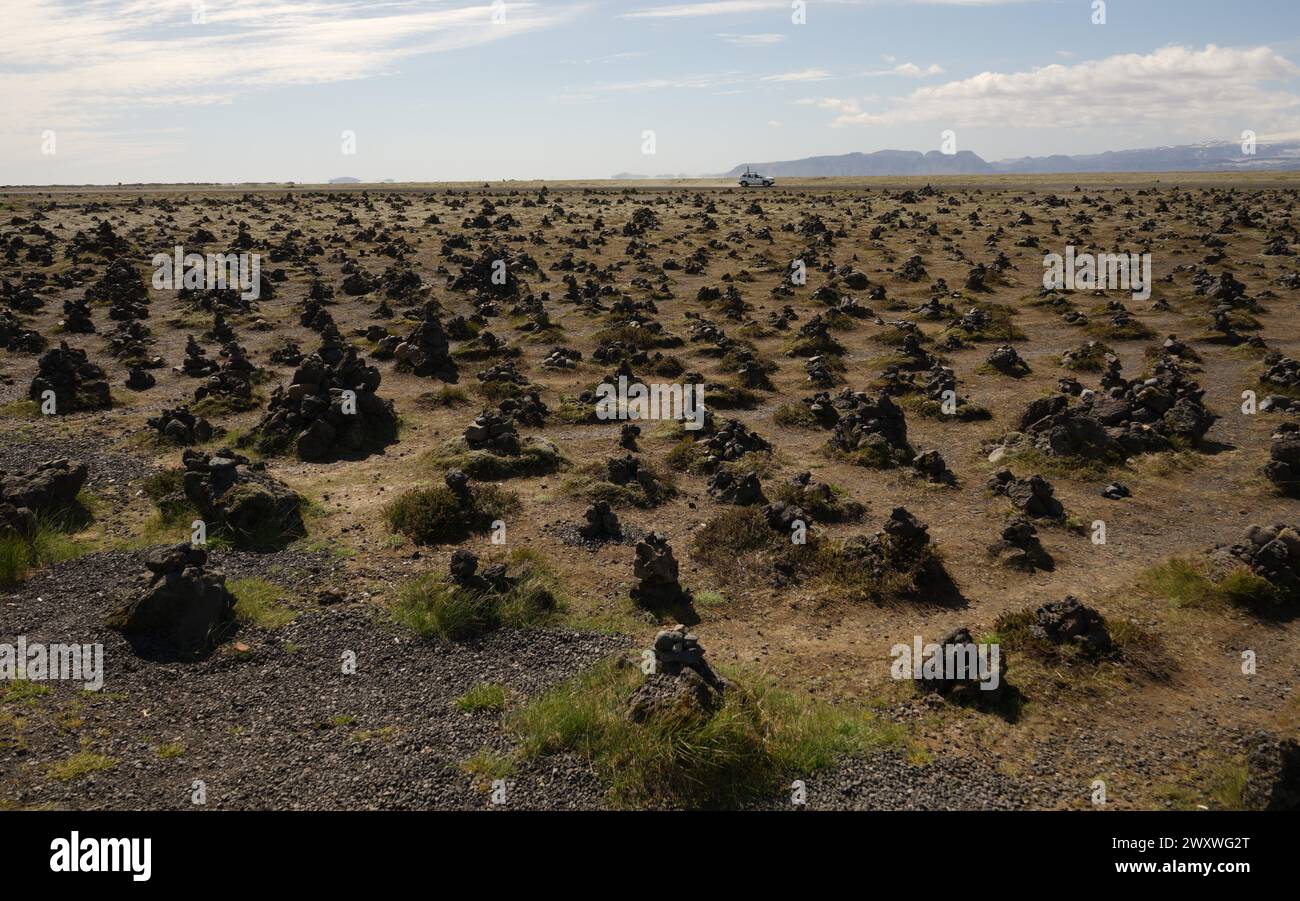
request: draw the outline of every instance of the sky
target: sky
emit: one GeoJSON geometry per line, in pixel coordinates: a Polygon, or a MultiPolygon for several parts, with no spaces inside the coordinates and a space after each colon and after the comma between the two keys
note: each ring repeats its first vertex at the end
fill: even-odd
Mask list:
{"type": "Polygon", "coordinates": [[[1300,138],[1300,2],[1290,0],[1107,0],[1017,0],[584,0],[537,2],[441,0],[0,0],[0,184],[325,181],[338,176],[401,181],[602,178],[618,173],[706,175],[744,163],[883,149],[936,150],[951,130],[957,147],[990,160],[1241,139],[1241,132],[1300,138]]]}

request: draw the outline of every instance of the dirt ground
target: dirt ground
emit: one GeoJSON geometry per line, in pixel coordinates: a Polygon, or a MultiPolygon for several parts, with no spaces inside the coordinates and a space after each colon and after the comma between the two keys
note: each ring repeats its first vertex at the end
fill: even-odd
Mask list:
{"type": "MultiPolygon", "coordinates": [[[[1224,772],[1240,766],[1244,738],[1258,729],[1296,736],[1300,723],[1300,625],[1286,616],[1265,620],[1240,609],[1183,609],[1141,587],[1143,574],[1162,561],[1237,541],[1250,523],[1296,522],[1296,501],[1278,495],[1261,474],[1279,414],[1242,414],[1242,391],[1257,390],[1263,352],[1207,341],[1208,302],[1193,292],[1194,272],[1230,269],[1260,303],[1258,332],[1273,352],[1300,357],[1296,293],[1276,281],[1298,268],[1293,256],[1264,254],[1267,238],[1282,233],[1296,250],[1293,216],[1300,177],[1147,176],[929,180],[833,180],[746,190],[714,182],[321,187],[55,189],[0,192],[0,248],[39,225],[53,233],[54,264],[43,266],[11,254],[0,270],[11,283],[43,271],[45,307],[23,318],[42,335],[83,348],[109,373],[115,404],[107,411],[40,418],[24,404],[38,355],[0,349],[0,468],[65,456],[90,465],[94,522],[77,538],[90,556],[57,564],[0,597],[0,635],[57,633],[58,616],[43,617],[42,585],[86,595],[50,603],[50,611],[107,603],[75,568],[185,535],[149,531],[154,509],[140,488],[147,474],[178,464],[181,451],[151,440],[145,419],[191,400],[197,381],[177,372],[188,334],[202,335],[212,323],[168,291],[150,290],[157,386],[141,393],[124,388],[126,371],[99,335],[59,335],[64,299],[79,298],[106,268],[103,258],[63,254],[73,234],[109,222],[148,281],[150,256],[184,243],[201,226],[216,235],[210,251],[229,248],[243,222],[263,255],[293,231],[298,247],[315,237],[324,253],[261,264],[288,276],[253,314],[228,317],[250,359],[267,372],[258,409],[210,417],[235,437],[257,424],[270,391],[293,373],[267,357],[286,338],[311,353],[320,339],[298,319],[314,273],[336,292],[328,308],[343,336],[370,353],[369,326],[406,336],[424,300],[441,302],[445,319],[475,313],[472,295],[448,287],[461,268],[447,259],[444,241],[463,236],[468,257],[489,246],[529,253],[539,269],[523,276],[561,331],[541,338],[520,331],[505,302],[486,326],[521,352],[516,361],[553,412],[615,367],[589,359],[608,317],[564,298],[567,258],[580,286],[593,281],[602,304],[653,298],[660,324],[684,343],[661,349],[710,382],[735,382],[689,333],[693,313],[746,340],[776,368],[753,408],[715,411],[751,427],[775,447],[763,484],[771,488],[806,470],[867,507],[862,521],[817,527],[830,538],[874,534],[899,505],[925,523],[963,597],[962,605],[849,603],[812,584],[726,578],[691,556],[692,537],[720,510],[703,475],[673,473],[679,495],[657,509],[620,508],[623,523],[668,537],[688,588],[707,597],[694,627],[714,664],[764,675],[823,699],[875,706],[908,726],[923,759],[851,781],[841,806],[908,805],[871,796],[871,782],[917,779],[941,761],[975,761],[1023,807],[1090,807],[1093,779],[1104,779],[1112,807],[1215,806],[1224,772]],[[1030,575],[1004,568],[986,554],[1010,508],[988,490],[988,443],[1011,430],[1026,406],[1070,375],[1095,389],[1098,373],[1066,371],[1060,357],[1094,336],[1038,304],[1045,252],[1063,252],[1070,236],[1081,249],[1151,252],[1156,286],[1150,300],[1071,294],[1075,306],[1101,322],[1106,301],[1121,300],[1153,337],[1107,341],[1135,379],[1165,336],[1178,335],[1202,358],[1191,372],[1218,418],[1201,448],[1122,463],[1103,476],[1083,470],[1045,472],[1073,521],[1105,521],[1106,544],[1065,528],[1039,529],[1056,567],[1030,575]],[[828,281],[827,261],[861,270],[886,297],[848,291],[875,313],[831,333],[846,348],[841,388],[867,391],[891,349],[875,339],[895,319],[912,319],[937,340],[949,324],[914,315],[940,278],[959,314],[976,301],[1008,305],[1023,338],[1011,341],[1032,370],[1017,380],[980,366],[999,340],[940,353],[959,378],[959,393],[992,412],[984,422],[907,415],[910,444],[940,450],[958,485],[936,489],[904,470],[870,470],[826,455],[827,431],[776,424],[777,407],[812,395],[802,358],[785,355],[796,329],[827,307],[812,295],[828,281]],[[1163,682],[1121,667],[1065,673],[1011,658],[1007,678],[1025,697],[1015,718],[953,705],[922,704],[890,676],[890,648],[920,635],[930,642],[962,626],[987,635],[999,617],[1069,596],[1156,634],[1177,671],[1163,682]],[[390,249],[399,242],[427,291],[377,316],[382,290],[355,297],[340,291],[346,261],[376,276],[395,263],[390,249]],[[969,270],[1003,252],[1012,263],[985,293],[962,292],[969,270]],[[821,260],[789,296],[774,294],[789,264],[815,243],[821,260]],[[698,292],[733,284],[750,309],[733,321],[698,292]],[[644,207],[659,218],[632,256],[624,226],[644,207]],[[585,360],[567,373],[539,365],[560,344],[582,350],[585,360]],[[798,316],[787,331],[743,328],[790,305],[798,316]],[[517,226],[465,227],[486,201],[517,226]],[[1114,478],[1131,488],[1130,499],[1107,501],[1098,491],[1114,478]],[[829,244],[799,229],[814,214],[832,234],[829,244]],[[668,258],[684,263],[703,247],[701,271],[661,268],[668,258]],[[898,271],[919,254],[927,276],[908,282],[898,271]],[[1219,229],[1243,207],[1258,224],[1219,229]],[[1257,652],[1258,673],[1242,675],[1241,651],[1257,652]],[[1213,233],[1226,243],[1213,263],[1203,237],[1213,233]]],[[[424,455],[488,408],[474,373],[497,361],[459,361],[467,404],[442,408],[426,400],[444,384],[377,363],[402,424],[398,442],[361,460],[317,464],[270,456],[267,471],[313,502],[308,535],[295,550],[327,560],[324,571],[285,589],[304,614],[289,627],[294,642],[311,644],[310,624],[337,618],[315,608],[314,592],[328,588],[380,619],[404,579],[444,569],[455,546],[418,547],[389,530],[382,511],[405,488],[442,483],[424,455]]],[[[562,526],[581,522],[587,501],[564,490],[573,467],[622,455],[617,424],[569,424],[553,415],[544,427],[519,429],[555,442],[571,470],[509,481],[524,507],[507,521],[507,547],[541,550],[573,597],[564,628],[627,637],[581,640],[594,656],[626,641],[645,647],[660,625],[631,602],[633,551],[625,544],[590,550],[562,540],[562,526]]],[[[57,725],[67,704],[0,709],[0,800],[18,806],[173,806],[176,795],[146,787],[124,795],[125,774],[97,773],[75,790],[51,782],[46,767],[74,747],[117,746],[117,756],[149,758],[149,739],[119,745],[112,734],[150,705],[148,684],[136,679],[126,711],[72,730],[57,725]]],[[[375,806],[483,806],[446,775],[422,793],[370,797],[375,806]]],[[[639,439],[639,457],[663,472],[678,438],[650,424],[639,439]]],[[[317,786],[305,806],[366,806],[366,781],[335,794],[317,786]]],[[[374,725],[421,717],[423,708],[404,691],[374,725]]],[[[256,657],[288,640],[270,629],[241,637],[256,657]]],[[[524,695],[580,668],[577,659],[519,687],[524,695]]],[[[219,729],[207,729],[207,766],[239,770],[221,759],[219,729]]],[[[156,741],[184,732],[185,705],[165,702],[176,728],[157,728],[156,741]]],[[[458,675],[434,692],[444,706],[469,679],[458,675]]],[[[501,553],[484,534],[460,544],[489,557],[501,553]]],[[[284,796],[232,799],[229,806],[294,804],[284,796]]],[[[164,775],[149,763],[147,780],[189,781],[186,766],[164,775]]],[[[439,757],[445,774],[482,736],[439,757]]],[[[538,788],[532,806],[566,806],[538,788]]],[[[112,324],[98,305],[92,311],[101,334],[112,324]]],[[[534,646],[539,666],[558,638],[534,646]]],[[[310,700],[297,697],[297,716],[312,718],[310,700]]],[[[220,664],[210,663],[202,678],[218,685],[220,664]]],[[[372,687],[365,703],[383,707],[384,693],[372,687]]],[[[331,766],[346,772],[347,755],[332,755],[331,766]]],[[[596,803],[585,786],[574,806],[596,803]]]]}

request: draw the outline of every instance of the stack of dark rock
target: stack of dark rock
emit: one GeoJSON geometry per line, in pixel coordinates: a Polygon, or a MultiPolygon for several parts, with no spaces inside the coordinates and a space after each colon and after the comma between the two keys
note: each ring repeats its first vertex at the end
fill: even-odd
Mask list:
{"type": "Polygon", "coordinates": [[[60,323],[65,333],[82,334],[95,333],[95,327],[92,319],[88,301],[84,299],[71,299],[63,301],[63,318],[60,323]]]}
{"type": "Polygon", "coordinates": [[[194,414],[187,407],[183,406],[175,409],[165,409],[157,416],[148,419],[147,424],[168,440],[181,445],[189,445],[209,441],[213,434],[213,428],[207,420],[194,414]]]}
{"type": "Polygon", "coordinates": [[[944,485],[955,485],[957,481],[955,474],[950,470],[940,452],[936,450],[926,450],[916,455],[912,462],[912,468],[917,476],[935,484],[944,485]]]}
{"type": "Polygon", "coordinates": [[[39,516],[65,510],[73,505],[88,476],[88,468],[84,464],[66,459],[59,459],[42,463],[30,469],[14,471],[0,471],[0,533],[11,530],[27,534],[35,528],[39,516]]]}
{"type": "Polygon", "coordinates": [[[421,320],[403,341],[393,337],[381,343],[381,347],[391,345],[391,351],[397,361],[396,368],[400,371],[409,372],[422,377],[433,377],[449,383],[456,383],[459,378],[458,368],[451,356],[448,338],[438,314],[437,304],[432,302],[426,306],[421,320]]]}
{"type": "Polygon", "coordinates": [[[307,357],[295,372],[288,387],[277,387],[271,397],[267,412],[250,435],[262,452],[277,453],[292,447],[302,460],[319,460],[380,449],[394,439],[397,426],[396,415],[391,401],[381,399],[376,393],[381,381],[379,369],[361,362],[353,345],[324,344],[318,352],[307,357]],[[350,399],[343,392],[352,392],[350,399]]]}
{"type": "Polygon", "coordinates": [[[579,528],[580,535],[585,539],[591,541],[614,541],[621,540],[623,536],[622,528],[618,518],[611,506],[605,501],[596,501],[589,506],[584,514],[585,523],[579,528]]]}
{"type": "Polygon", "coordinates": [[[1248,744],[1246,781],[1242,793],[1243,807],[1248,810],[1300,810],[1300,742],[1293,738],[1260,733],[1251,737],[1248,744]]]}
{"type": "Polygon", "coordinates": [[[182,482],[184,494],[210,526],[222,526],[238,541],[256,535],[265,535],[272,527],[277,533],[275,543],[282,543],[305,534],[298,495],[263,472],[254,470],[249,459],[225,447],[212,454],[189,449],[184,452],[182,460],[184,471],[182,482]]]}
{"type": "Polygon", "coordinates": [[[508,592],[516,581],[508,575],[508,568],[506,564],[492,564],[479,571],[479,558],[471,551],[462,548],[453,552],[449,565],[448,579],[460,588],[479,594],[502,594],[508,592]]]}
{"type": "Polygon", "coordinates": [[[999,372],[1016,377],[1021,377],[1031,372],[1030,367],[1011,345],[1000,345],[991,352],[987,359],[988,365],[999,372]]]}
{"type": "Polygon", "coordinates": [[[188,335],[185,350],[185,356],[180,367],[175,370],[178,374],[182,374],[195,378],[205,377],[217,371],[219,365],[216,361],[209,358],[202,346],[198,344],[193,335],[188,335]]]}
{"type": "Polygon", "coordinates": [[[1219,546],[1211,551],[1211,561],[1219,571],[1226,571],[1237,566],[1245,566],[1254,574],[1263,578],[1293,599],[1300,590],[1300,531],[1286,524],[1278,523],[1270,526],[1250,525],[1242,541],[1228,546],[1219,546]]]}
{"type": "Polygon", "coordinates": [[[109,304],[109,318],[118,321],[147,318],[149,314],[147,286],[140,272],[125,259],[117,259],[109,265],[103,277],[86,290],[85,298],[89,301],[109,304]]]}
{"type": "Polygon", "coordinates": [[[631,596],[641,605],[651,610],[672,606],[689,600],[689,595],[679,583],[679,565],[666,538],[653,531],[636,544],[633,573],[638,583],[631,591],[631,596]]]}
{"type": "Polygon", "coordinates": [[[835,449],[850,453],[870,452],[882,464],[901,464],[909,462],[914,455],[907,439],[907,428],[905,414],[883,391],[873,402],[858,394],[854,406],[836,422],[830,442],[835,449]]]}
{"type": "Polygon", "coordinates": [[[1007,497],[1015,508],[1027,516],[1038,519],[1064,520],[1065,515],[1063,505],[1054,496],[1054,487],[1045,479],[1037,474],[1025,479],[1016,478],[1008,468],[1001,468],[989,479],[988,486],[993,493],[1007,497]]]}
{"type": "Polygon", "coordinates": [[[727,421],[708,437],[706,444],[705,464],[710,467],[715,467],[724,462],[734,462],[748,453],[771,450],[770,444],[738,420],[733,419],[727,421]]]}
{"type": "Polygon", "coordinates": [[[1097,610],[1083,605],[1076,597],[1068,596],[1062,600],[1047,603],[1037,609],[1034,615],[1035,621],[1030,627],[1030,633],[1037,638],[1059,645],[1066,644],[1075,646],[1090,656],[1102,656],[1112,651],[1113,643],[1104,618],[1097,610]]]}
{"type": "Polygon", "coordinates": [[[754,471],[735,472],[728,470],[719,470],[710,478],[707,488],[708,493],[720,503],[739,506],[749,506],[766,502],[759,478],[754,471]]]}
{"type": "Polygon", "coordinates": [[[25,326],[20,318],[10,308],[0,308],[0,348],[13,352],[28,353],[38,353],[46,348],[46,340],[40,333],[25,326]]]}
{"type": "Polygon", "coordinates": [[[184,544],[154,549],[147,553],[144,560],[148,573],[138,594],[109,616],[109,624],[124,633],[138,653],[150,657],[189,658],[210,651],[233,628],[236,599],[226,588],[224,572],[208,565],[207,551],[184,544]]]}
{"type": "Polygon", "coordinates": [[[653,646],[654,668],[629,699],[628,716],[634,723],[642,723],[666,716],[679,717],[683,715],[709,717],[721,707],[727,683],[709,667],[697,637],[681,624],[657,633],[653,646]]]}
{"type": "Polygon", "coordinates": [[[861,565],[877,579],[882,578],[890,572],[914,567],[925,562],[930,552],[930,538],[927,527],[902,506],[894,509],[880,532],[871,537],[855,536],[845,541],[844,552],[849,558],[861,565]]]}
{"type": "Polygon", "coordinates": [[[1290,496],[1300,496],[1300,424],[1288,422],[1280,425],[1273,435],[1269,461],[1264,468],[1264,475],[1279,491],[1290,496]]]}
{"type": "Polygon", "coordinates": [[[1185,374],[1175,358],[1165,357],[1156,362],[1151,379],[1128,381],[1119,376],[1117,362],[1112,360],[1103,381],[1104,392],[1084,392],[1080,403],[1072,407],[1067,396],[1059,393],[1032,403],[1020,419],[1019,430],[1030,436],[1039,451],[1058,456],[1102,457],[1169,450],[1175,441],[1198,443],[1217,419],[1204,405],[1204,391],[1185,374]]]}
{"type": "Polygon", "coordinates": [[[987,550],[991,555],[1001,560],[1004,565],[1014,569],[1030,572],[1040,569],[1052,569],[1052,560],[1037,538],[1037,528],[1029,517],[1018,515],[1011,518],[1003,529],[998,540],[992,543],[987,550]]]}
{"type": "Polygon", "coordinates": [[[998,652],[998,671],[995,685],[990,672],[988,681],[981,678],[977,662],[979,658],[979,646],[969,630],[963,627],[955,630],[938,641],[938,652],[945,663],[943,671],[936,675],[926,674],[914,681],[918,690],[943,696],[960,702],[964,701],[996,703],[1004,694],[1006,687],[1005,677],[1007,666],[1006,654],[998,652]],[[964,672],[948,670],[947,661],[961,661],[965,664],[964,672]]]}
{"type": "Polygon", "coordinates": [[[54,392],[58,414],[87,410],[106,409],[111,406],[110,386],[103,369],[89,361],[87,353],[83,349],[69,347],[65,341],[57,348],[53,348],[41,356],[38,363],[38,371],[29,388],[29,397],[39,403],[44,401],[45,391],[54,392]]]}
{"type": "Polygon", "coordinates": [[[801,403],[808,407],[808,411],[819,425],[828,428],[833,426],[840,416],[828,392],[818,392],[811,397],[801,399],[801,403]]]}
{"type": "Polygon", "coordinates": [[[542,368],[564,370],[573,369],[582,358],[582,353],[575,349],[563,347],[555,347],[541,363],[542,368]]]}
{"type": "Polygon", "coordinates": [[[258,371],[256,366],[248,360],[243,349],[236,343],[232,341],[221,350],[223,360],[216,371],[207,376],[204,382],[195,389],[194,400],[199,401],[209,397],[246,403],[252,400],[253,392],[252,378],[258,371]]]}
{"type": "Polygon", "coordinates": [[[520,451],[520,438],[513,419],[504,413],[489,410],[479,414],[463,434],[466,445],[472,450],[485,450],[498,455],[517,455],[520,451]]]}

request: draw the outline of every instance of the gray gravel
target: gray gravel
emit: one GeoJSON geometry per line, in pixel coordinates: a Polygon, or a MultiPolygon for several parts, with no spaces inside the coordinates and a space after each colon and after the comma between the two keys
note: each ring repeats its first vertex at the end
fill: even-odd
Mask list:
{"type": "MultiPolygon", "coordinates": [[[[943,757],[923,766],[910,764],[902,752],[889,751],[866,758],[845,760],[837,768],[805,778],[806,808],[812,810],[1013,810],[1027,806],[1029,798],[1014,780],[998,771],[995,760],[974,757],[943,757]]],[[[788,795],[772,799],[763,806],[777,809],[794,807],[788,795]]]]}
{"type": "Polygon", "coordinates": [[[155,472],[155,467],[138,455],[104,449],[107,439],[91,434],[25,436],[19,440],[0,439],[0,470],[16,470],[28,468],[33,464],[61,458],[69,458],[86,464],[88,468],[86,489],[97,492],[125,492],[131,483],[139,481],[155,472]]]}
{"type": "MultiPolygon", "coordinates": [[[[11,805],[87,809],[190,809],[193,780],[205,782],[208,808],[261,809],[492,808],[490,796],[459,764],[486,747],[503,753],[511,748],[496,715],[456,712],[453,701],[481,681],[503,682],[517,699],[532,696],[624,646],[620,639],[562,630],[501,631],[475,643],[447,645],[419,640],[397,631],[372,609],[350,603],[309,610],[274,634],[245,628],[208,660],[158,665],[135,657],[122,637],[102,625],[103,615],[140,569],[137,555],[108,552],[52,567],[0,602],[0,642],[26,634],[28,641],[103,642],[106,679],[102,693],[81,693],[78,686],[54,683],[33,709],[17,741],[0,741],[0,798],[11,805]],[[69,783],[48,778],[47,767],[84,749],[113,758],[117,764],[69,783]],[[344,675],[341,664],[345,650],[356,653],[356,674],[344,675]],[[175,742],[185,746],[182,756],[162,757],[158,748],[175,742]],[[58,720],[73,713],[83,719],[75,728],[59,727],[58,720]],[[232,650],[234,641],[249,647],[246,653],[232,650]]],[[[564,809],[600,806],[603,792],[593,773],[576,759],[557,757],[523,765],[508,781],[506,808],[564,809]]],[[[235,555],[225,554],[222,561],[234,571],[235,555]]]]}
{"type": "MultiPolygon", "coordinates": [[[[143,565],[137,552],[98,553],[51,567],[0,600],[0,641],[103,643],[106,681],[100,693],[80,692],[80,685],[49,683],[51,692],[19,712],[21,727],[0,721],[0,806],[88,809],[189,809],[195,780],[205,783],[207,809],[587,809],[606,807],[604,786],[586,762],[570,754],[525,761],[507,778],[506,804],[494,805],[483,781],[463,768],[464,761],[486,750],[504,756],[515,750],[498,713],[461,713],[454,701],[479,682],[502,682],[518,704],[629,645],[621,638],[556,629],[496,632],[475,643],[449,644],[420,640],[396,628],[375,607],[346,601],[317,607],[313,600],[322,589],[348,597],[345,564],[325,553],[287,550],[268,554],[220,550],[212,558],[232,579],[255,575],[269,578],[307,600],[294,622],[273,631],[244,627],[209,658],[191,663],[157,663],[137,658],[119,634],[103,626],[104,614],[132,590],[143,565]],[[49,778],[49,768],[83,750],[108,756],[115,766],[67,782],[49,778]],[[356,674],[343,674],[342,659],[348,651],[355,653],[356,674]],[[162,756],[163,746],[184,747],[178,756],[162,756]]],[[[1060,806],[1072,787],[1056,776],[1061,761],[1033,761],[1033,779],[1012,778],[986,753],[942,753],[921,767],[892,749],[806,776],[807,810],[981,810],[1060,806]]],[[[787,790],[750,806],[777,810],[793,808],[787,790]]],[[[902,704],[898,716],[916,715],[923,703],[902,704]]]]}

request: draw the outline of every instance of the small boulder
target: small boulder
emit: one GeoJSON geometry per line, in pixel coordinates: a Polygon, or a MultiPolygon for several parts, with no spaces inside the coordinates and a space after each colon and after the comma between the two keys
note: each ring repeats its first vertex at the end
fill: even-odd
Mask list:
{"type": "Polygon", "coordinates": [[[226,588],[224,575],[220,570],[207,567],[207,552],[186,543],[155,549],[146,555],[145,564],[149,572],[148,583],[140,595],[110,615],[109,624],[125,634],[139,654],[185,659],[213,649],[233,623],[236,599],[226,588]]]}
{"type": "Polygon", "coordinates": [[[1067,596],[1064,600],[1046,603],[1035,611],[1035,623],[1029,627],[1032,635],[1056,644],[1074,644],[1092,655],[1097,656],[1110,652],[1113,644],[1104,619],[1097,611],[1084,605],[1075,597],[1067,596]]]}

